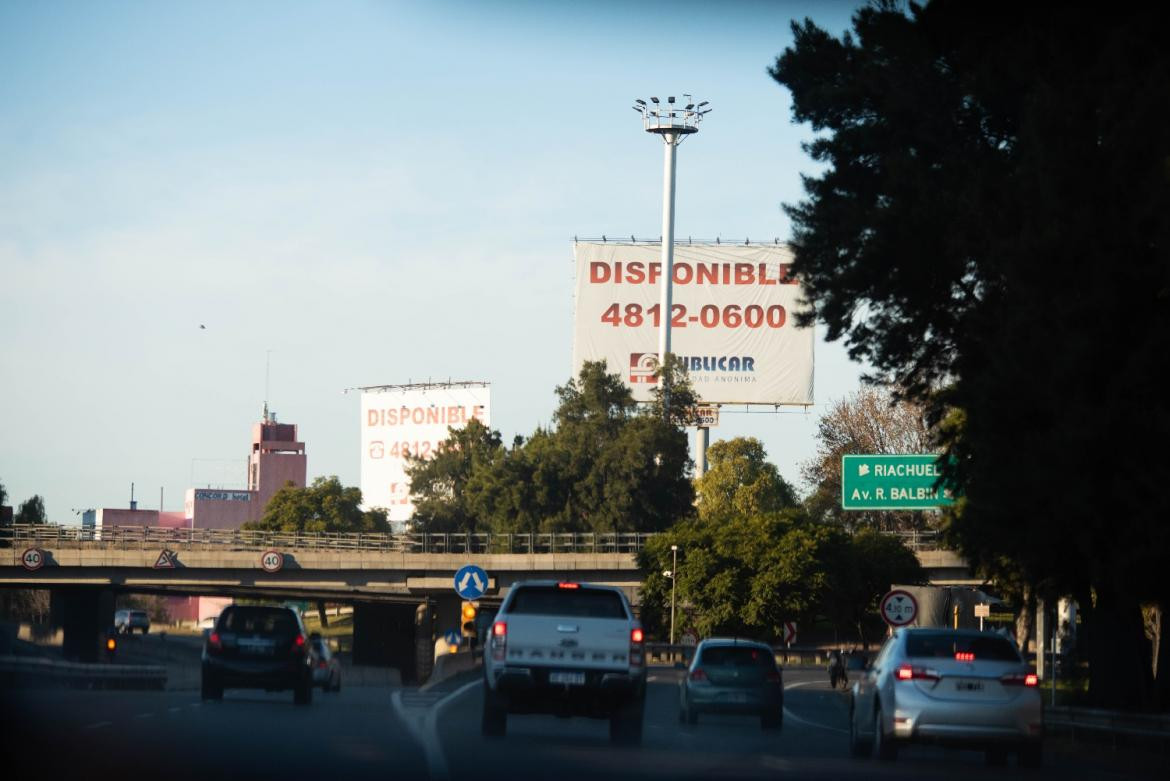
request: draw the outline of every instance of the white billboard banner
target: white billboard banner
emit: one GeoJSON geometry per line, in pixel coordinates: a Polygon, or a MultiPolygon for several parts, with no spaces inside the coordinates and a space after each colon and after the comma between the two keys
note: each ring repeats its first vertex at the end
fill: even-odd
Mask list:
{"type": "Polygon", "coordinates": [[[490,427],[490,386],[476,384],[471,386],[364,389],[361,396],[361,488],[364,507],[385,507],[392,522],[399,523],[409,520],[413,516],[409,479],[405,473],[406,454],[428,457],[437,452],[449,436],[448,427],[463,428],[473,418],[490,427]]]}
{"type": "MultiPolygon", "coordinates": [[[[721,404],[809,405],[813,403],[814,329],[794,327],[801,294],[800,287],[788,274],[793,254],[785,245],[674,245],[671,352],[685,361],[693,386],[703,402],[721,404]]],[[[620,371],[638,401],[650,401],[656,384],[660,322],[661,248],[655,244],[577,243],[573,358],[575,375],[586,361],[606,360],[610,372],[620,371]]]]}

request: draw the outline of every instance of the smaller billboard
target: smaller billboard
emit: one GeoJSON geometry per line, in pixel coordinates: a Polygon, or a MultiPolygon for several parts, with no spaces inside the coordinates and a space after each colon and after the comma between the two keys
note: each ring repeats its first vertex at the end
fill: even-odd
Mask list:
{"type": "Polygon", "coordinates": [[[388,386],[361,389],[361,487],[364,507],[379,507],[388,510],[389,519],[399,527],[413,516],[409,481],[405,468],[407,455],[426,458],[439,451],[448,438],[450,428],[461,429],[473,418],[490,427],[490,386],[486,383],[456,383],[444,385],[388,386]]]}

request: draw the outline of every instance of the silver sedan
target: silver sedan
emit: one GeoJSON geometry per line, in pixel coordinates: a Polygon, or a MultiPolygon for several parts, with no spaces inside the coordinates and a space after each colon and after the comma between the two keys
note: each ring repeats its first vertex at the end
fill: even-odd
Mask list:
{"type": "Polygon", "coordinates": [[[1007,638],[991,633],[940,628],[900,628],[888,639],[871,664],[853,682],[850,711],[850,752],[855,756],[868,756],[873,749],[882,760],[894,760],[901,745],[916,742],[929,742],[986,750],[989,763],[1002,765],[1010,751],[1016,752],[1021,766],[1037,766],[1041,763],[1042,705],[1036,677],[1007,638]]]}

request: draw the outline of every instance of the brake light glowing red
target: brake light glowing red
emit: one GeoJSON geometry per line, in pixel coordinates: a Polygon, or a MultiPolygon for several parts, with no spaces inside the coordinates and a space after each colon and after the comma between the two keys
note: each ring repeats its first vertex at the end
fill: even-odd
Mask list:
{"type": "Polygon", "coordinates": [[[642,628],[635,628],[631,630],[631,642],[635,644],[639,644],[643,642],[644,638],[644,634],[642,628]]]}
{"type": "Polygon", "coordinates": [[[294,639],[294,643],[296,647],[303,647],[306,641],[303,634],[298,634],[294,639]]]}
{"type": "Polygon", "coordinates": [[[1038,676],[1034,673],[1018,673],[1014,674],[1008,674],[1001,677],[1001,684],[1009,686],[1017,686],[1022,685],[1026,687],[1034,687],[1038,686],[1038,676]]]}
{"type": "Polygon", "coordinates": [[[971,652],[958,652],[954,655],[955,661],[966,662],[971,662],[975,660],[975,654],[971,652]]]}
{"type": "Polygon", "coordinates": [[[504,661],[506,656],[507,630],[506,622],[502,621],[495,621],[492,626],[490,644],[491,656],[494,661],[504,661]]]}
{"type": "Polygon", "coordinates": [[[580,584],[572,582],[558,582],[558,587],[562,589],[578,589],[580,584]]]}
{"type": "Polygon", "coordinates": [[[912,666],[908,664],[904,664],[897,669],[895,674],[898,680],[910,680],[914,679],[935,681],[939,680],[939,673],[935,670],[928,668],[912,666]]]}
{"type": "Polygon", "coordinates": [[[212,632],[208,637],[209,646],[213,649],[222,649],[222,643],[220,635],[216,632],[212,632]]]}

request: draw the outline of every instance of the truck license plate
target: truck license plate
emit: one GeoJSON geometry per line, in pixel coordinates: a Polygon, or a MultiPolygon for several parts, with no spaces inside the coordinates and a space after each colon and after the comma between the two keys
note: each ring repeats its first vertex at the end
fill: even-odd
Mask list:
{"type": "Polygon", "coordinates": [[[552,671],[549,675],[549,684],[581,685],[585,685],[585,672],[552,671]]]}

